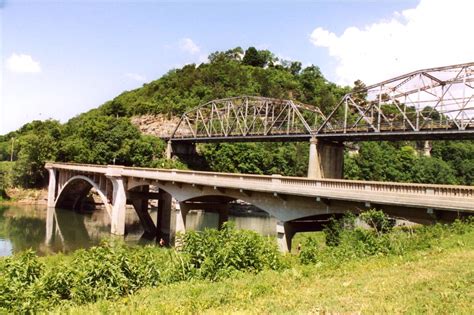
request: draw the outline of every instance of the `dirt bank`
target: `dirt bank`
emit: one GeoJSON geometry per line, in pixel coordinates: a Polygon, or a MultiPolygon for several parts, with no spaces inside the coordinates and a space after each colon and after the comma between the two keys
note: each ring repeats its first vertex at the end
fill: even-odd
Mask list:
{"type": "Polygon", "coordinates": [[[33,189],[13,188],[6,189],[7,196],[11,199],[0,201],[0,203],[16,204],[37,205],[47,205],[47,193],[48,195],[47,189],[33,189]]]}

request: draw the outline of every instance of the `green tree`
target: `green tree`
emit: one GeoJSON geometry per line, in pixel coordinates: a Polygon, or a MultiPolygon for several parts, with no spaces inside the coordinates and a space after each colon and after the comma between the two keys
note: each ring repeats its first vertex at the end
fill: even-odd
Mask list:
{"type": "Polygon", "coordinates": [[[14,168],[14,184],[26,187],[39,187],[45,185],[48,177],[44,165],[46,161],[55,159],[58,148],[56,140],[50,135],[44,135],[28,134],[19,138],[19,145],[20,149],[18,155],[18,159],[15,163],[14,168]]]}
{"type": "Polygon", "coordinates": [[[457,184],[458,182],[455,176],[454,170],[444,161],[437,158],[421,157],[416,162],[414,166],[413,175],[413,181],[421,183],[444,184],[457,184]]]}

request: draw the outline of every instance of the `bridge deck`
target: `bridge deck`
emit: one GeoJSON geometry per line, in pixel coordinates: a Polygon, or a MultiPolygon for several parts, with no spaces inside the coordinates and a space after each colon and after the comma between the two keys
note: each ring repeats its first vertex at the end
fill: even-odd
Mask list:
{"type": "Polygon", "coordinates": [[[469,212],[474,212],[474,186],[442,185],[403,183],[362,181],[327,179],[312,179],[295,177],[237,174],[175,170],[113,166],[107,166],[80,164],[56,163],[48,163],[48,168],[69,170],[84,173],[97,173],[109,176],[117,176],[158,181],[167,185],[190,184],[225,189],[234,189],[249,192],[261,192],[295,196],[313,197],[317,200],[331,199],[408,207],[469,212]]]}
{"type": "Polygon", "coordinates": [[[283,141],[294,142],[301,142],[308,141],[313,137],[323,140],[339,142],[350,141],[395,141],[418,140],[474,140],[474,128],[463,130],[445,130],[441,129],[433,130],[409,131],[387,131],[377,132],[369,131],[320,133],[312,135],[307,133],[298,133],[258,135],[248,135],[244,136],[240,135],[214,135],[211,137],[202,136],[198,137],[188,136],[176,136],[173,138],[167,137],[163,137],[164,140],[171,140],[174,142],[203,143],[220,142],[279,142],[283,141]]]}

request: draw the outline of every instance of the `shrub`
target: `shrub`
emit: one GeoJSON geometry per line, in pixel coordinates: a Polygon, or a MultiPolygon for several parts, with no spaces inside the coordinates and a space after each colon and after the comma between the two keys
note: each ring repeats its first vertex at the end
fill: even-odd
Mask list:
{"type": "Polygon", "coordinates": [[[189,232],[183,235],[181,241],[183,245],[182,250],[189,258],[191,263],[197,270],[200,277],[212,280],[216,280],[237,271],[243,271],[258,272],[264,269],[278,269],[282,267],[280,256],[274,240],[266,238],[252,231],[241,230],[237,230],[232,222],[226,222],[221,230],[207,229],[201,232],[189,232]]]}
{"type": "Polygon", "coordinates": [[[349,212],[345,214],[342,218],[338,219],[334,217],[330,218],[329,224],[324,227],[323,231],[325,235],[326,245],[329,246],[337,246],[340,244],[341,234],[346,230],[350,230],[354,229],[355,221],[355,215],[349,212]]]}
{"type": "Polygon", "coordinates": [[[360,214],[360,219],[366,223],[378,233],[377,234],[390,232],[393,228],[395,224],[395,220],[389,218],[386,214],[379,210],[371,209],[360,214]]]}
{"type": "Polygon", "coordinates": [[[372,229],[354,228],[353,224],[354,220],[353,214],[339,219],[332,219],[330,223],[324,229],[327,247],[320,248],[316,242],[309,237],[300,255],[300,261],[304,264],[313,263],[325,260],[329,260],[331,264],[336,264],[346,260],[360,258],[375,255],[386,255],[390,254],[401,255],[405,254],[410,251],[428,249],[437,243],[439,239],[454,234],[462,234],[470,232],[474,230],[474,217],[468,217],[463,221],[457,220],[451,224],[437,224],[429,226],[421,226],[393,228],[394,221],[387,217],[383,212],[375,210],[370,210],[361,214],[360,218],[369,225],[372,229]]]}
{"type": "Polygon", "coordinates": [[[24,313],[34,311],[34,305],[38,298],[36,290],[35,284],[40,277],[44,268],[33,251],[29,250],[19,254],[2,260],[0,266],[0,309],[9,310],[24,313]]]}
{"type": "Polygon", "coordinates": [[[318,260],[318,255],[320,251],[320,248],[319,248],[317,239],[313,237],[309,237],[304,241],[302,249],[299,256],[301,263],[306,264],[316,263],[318,260]]]}

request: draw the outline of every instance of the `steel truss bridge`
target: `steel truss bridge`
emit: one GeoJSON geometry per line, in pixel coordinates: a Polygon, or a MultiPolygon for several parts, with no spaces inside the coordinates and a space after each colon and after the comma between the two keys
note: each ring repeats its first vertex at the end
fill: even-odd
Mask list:
{"type": "Polygon", "coordinates": [[[167,140],[175,142],[219,142],[268,141],[306,141],[312,138],[331,141],[414,140],[474,139],[474,62],[463,64],[419,70],[353,91],[345,95],[331,112],[325,113],[315,106],[303,104],[293,100],[288,100],[248,96],[235,97],[210,101],[184,113],[172,134],[167,140]]]}

